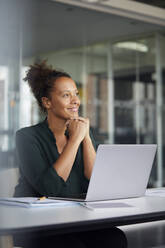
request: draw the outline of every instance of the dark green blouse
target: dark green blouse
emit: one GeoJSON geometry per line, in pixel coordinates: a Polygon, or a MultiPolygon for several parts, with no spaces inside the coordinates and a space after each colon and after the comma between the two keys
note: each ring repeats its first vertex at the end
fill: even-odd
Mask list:
{"type": "MultiPolygon", "coordinates": [[[[73,166],[69,176],[66,182],[58,175],[53,167],[53,165],[60,155],[57,150],[56,141],[53,134],[48,126],[47,120],[43,121],[43,122],[33,126],[24,128],[17,131],[16,136],[16,147],[20,173],[20,177],[18,185],[16,186],[14,196],[24,197],[29,196],[61,196],[66,197],[80,194],[86,192],[88,187],[88,181],[84,176],[83,153],[83,148],[82,144],[80,144],[73,166]]],[[[92,136],[91,131],[90,134],[94,147],[95,147],[95,143],[92,136]]]]}

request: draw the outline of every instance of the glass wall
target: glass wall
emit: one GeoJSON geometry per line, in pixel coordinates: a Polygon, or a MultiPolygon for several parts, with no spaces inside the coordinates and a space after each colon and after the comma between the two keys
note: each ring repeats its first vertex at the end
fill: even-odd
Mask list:
{"type": "MultiPolygon", "coordinates": [[[[145,144],[158,143],[157,137],[160,133],[163,143],[163,132],[160,125],[158,133],[158,120],[157,83],[157,48],[156,44],[158,35],[154,34],[153,35],[136,39],[129,39],[121,41],[97,43],[79,48],[68,49],[60,51],[56,51],[49,54],[46,53],[39,56],[40,61],[47,58],[49,63],[56,68],[61,68],[70,73],[77,84],[80,92],[81,100],[81,105],[80,114],[90,118],[91,125],[97,144],[102,143],[112,143],[110,135],[114,125],[113,143],[119,144],[145,144]],[[113,68],[108,68],[111,63],[113,68]],[[110,105],[113,104],[113,110],[110,105]],[[113,99],[109,99],[113,96],[113,99]]],[[[149,186],[156,186],[162,184],[161,179],[158,175],[163,167],[163,155],[161,159],[156,158],[154,164],[149,186]]],[[[164,48],[161,37],[161,46],[158,48],[163,52],[164,48]]],[[[157,150],[161,151],[163,147],[161,143],[157,150]]],[[[35,111],[31,110],[31,115],[37,115],[35,111]]],[[[31,116],[33,121],[37,117],[31,116]]],[[[164,115],[162,111],[161,118],[164,115]]],[[[161,61],[162,68],[164,67],[161,61]]],[[[32,104],[31,108],[35,107],[32,104]]]]}
{"type": "Polygon", "coordinates": [[[115,143],[121,142],[126,143],[130,137],[130,143],[155,143],[156,134],[155,103],[155,82],[152,77],[155,72],[155,55],[151,52],[155,47],[154,37],[149,37],[145,39],[130,40],[114,44],[113,49],[114,80],[115,94],[115,143]]]}
{"type": "MultiPolygon", "coordinates": [[[[111,40],[107,38],[96,36],[95,42],[88,41],[93,29],[89,33],[85,32],[86,25],[91,25],[81,23],[80,32],[71,37],[69,29],[65,28],[67,20],[72,20],[73,15],[78,18],[77,10],[67,6],[57,4],[52,1],[37,0],[33,1],[20,0],[6,1],[1,0],[0,17],[1,42],[0,59],[0,108],[1,112],[0,119],[0,168],[4,170],[9,169],[17,168],[17,162],[15,156],[15,132],[22,127],[32,125],[43,119],[40,113],[35,100],[31,94],[27,85],[23,80],[29,65],[35,62],[47,59],[49,64],[56,68],[60,68],[71,74],[79,89],[81,100],[81,104],[80,115],[90,118],[91,127],[97,143],[135,144],[158,143],[158,155],[155,161],[150,182],[150,186],[164,185],[164,175],[165,171],[164,158],[165,155],[164,146],[165,135],[163,127],[165,121],[164,117],[165,107],[165,91],[164,87],[165,81],[165,37],[161,34],[155,34],[135,37],[129,36],[123,39],[122,37],[111,40]],[[54,18],[59,19],[61,16],[65,17],[65,24],[61,22],[58,28],[58,22],[54,23],[54,18]],[[79,35],[82,41],[81,43],[74,39],[79,35]],[[47,10],[49,14],[49,17],[45,15],[47,10]],[[68,41],[65,43],[64,35],[68,41]],[[53,37],[53,32],[58,35],[53,37]],[[62,35],[61,39],[56,37],[62,35]],[[58,10],[55,17],[56,8],[58,10]],[[61,12],[65,11],[66,15],[61,12]]],[[[95,33],[99,34],[99,30],[95,33]]]]}
{"type": "MultiPolygon", "coordinates": [[[[114,85],[115,95],[114,99],[115,103],[115,143],[125,143],[148,144],[157,143],[157,136],[156,127],[157,123],[156,112],[156,90],[155,69],[156,71],[155,62],[156,58],[155,49],[155,36],[154,36],[137,39],[127,40],[122,42],[118,42],[113,45],[113,54],[114,76],[114,85]]],[[[156,177],[156,170],[157,162],[155,159],[155,162],[150,180],[150,185],[155,186],[157,180],[156,177]]]]}

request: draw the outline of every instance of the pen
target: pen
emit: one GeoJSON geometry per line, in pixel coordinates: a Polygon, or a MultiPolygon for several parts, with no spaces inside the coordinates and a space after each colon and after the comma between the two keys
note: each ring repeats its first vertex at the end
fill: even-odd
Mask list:
{"type": "Polygon", "coordinates": [[[37,199],[40,201],[42,201],[46,199],[46,197],[44,196],[37,199]]]}

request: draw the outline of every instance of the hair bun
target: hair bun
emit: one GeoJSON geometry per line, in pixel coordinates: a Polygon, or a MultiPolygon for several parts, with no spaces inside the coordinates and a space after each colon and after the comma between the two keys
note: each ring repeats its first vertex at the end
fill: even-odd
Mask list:
{"type": "Polygon", "coordinates": [[[34,65],[30,65],[25,78],[23,79],[26,81],[28,81],[28,83],[31,89],[33,94],[37,100],[38,103],[42,110],[44,110],[44,108],[42,104],[42,97],[48,97],[50,96],[50,92],[54,85],[54,83],[58,78],[63,77],[67,77],[71,78],[72,77],[68,74],[62,71],[58,71],[53,69],[52,66],[47,65],[47,60],[44,60],[40,63],[35,63],[34,65]]]}
{"type": "Polygon", "coordinates": [[[40,63],[35,63],[34,65],[30,65],[30,69],[29,69],[25,78],[24,79],[24,80],[29,82],[30,81],[42,82],[42,81],[47,79],[52,72],[53,71],[51,67],[46,64],[46,60],[45,60],[40,63]]]}

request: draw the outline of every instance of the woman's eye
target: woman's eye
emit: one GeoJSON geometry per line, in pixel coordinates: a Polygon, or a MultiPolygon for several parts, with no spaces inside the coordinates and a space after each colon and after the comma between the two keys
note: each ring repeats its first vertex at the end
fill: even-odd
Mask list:
{"type": "Polygon", "coordinates": [[[70,95],[66,93],[66,94],[63,95],[63,97],[68,97],[70,95]]]}
{"type": "Polygon", "coordinates": [[[79,96],[79,92],[76,92],[76,96],[79,96]]]}

